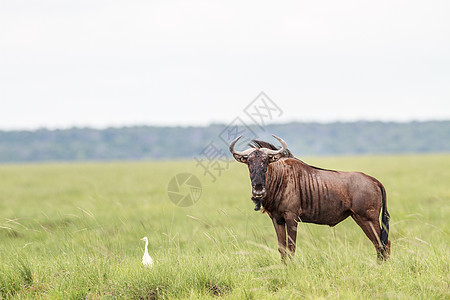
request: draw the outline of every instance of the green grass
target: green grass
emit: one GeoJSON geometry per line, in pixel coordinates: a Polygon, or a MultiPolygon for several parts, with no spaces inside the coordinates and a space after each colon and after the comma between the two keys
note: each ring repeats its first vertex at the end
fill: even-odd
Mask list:
{"type": "Polygon", "coordinates": [[[213,183],[193,162],[155,162],[80,164],[0,165],[0,299],[104,299],[204,298],[257,299],[339,298],[344,299],[385,298],[416,299],[450,299],[450,250],[450,155],[406,156],[374,156],[304,159],[309,163],[327,168],[362,171],[379,179],[387,189],[391,226],[392,256],[387,263],[377,263],[375,250],[360,228],[350,218],[333,228],[309,224],[299,224],[296,257],[285,265],[280,262],[274,229],[267,215],[253,211],[248,173],[244,165],[234,163],[213,183]],[[194,172],[203,184],[203,197],[193,206],[181,209],[169,201],[166,190],[170,178],[179,172],[194,172]],[[144,246],[139,239],[146,235],[150,238],[149,251],[155,262],[153,269],[144,268],[141,264],[144,246]]]}

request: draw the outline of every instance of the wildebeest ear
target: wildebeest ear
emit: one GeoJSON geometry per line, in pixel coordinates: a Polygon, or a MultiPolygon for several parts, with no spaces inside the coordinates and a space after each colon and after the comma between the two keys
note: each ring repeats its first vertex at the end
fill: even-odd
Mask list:
{"type": "Polygon", "coordinates": [[[269,156],[269,163],[275,162],[281,158],[282,157],[282,153],[278,153],[280,154],[270,155],[269,156]]]}
{"type": "Polygon", "coordinates": [[[248,157],[247,155],[243,156],[238,154],[233,154],[233,156],[238,162],[245,163],[247,162],[248,157]]]}

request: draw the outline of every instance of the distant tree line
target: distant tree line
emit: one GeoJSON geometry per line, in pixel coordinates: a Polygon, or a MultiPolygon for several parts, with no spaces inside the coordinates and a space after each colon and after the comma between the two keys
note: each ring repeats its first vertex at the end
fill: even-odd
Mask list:
{"type": "MultiPolygon", "coordinates": [[[[167,127],[145,126],[100,129],[84,128],[75,128],[60,130],[41,129],[33,131],[0,131],[0,162],[75,161],[134,160],[147,160],[192,158],[200,155],[210,143],[214,143],[228,156],[227,141],[220,138],[228,128],[225,124],[213,124],[205,127],[167,127]]],[[[415,153],[450,152],[450,121],[404,122],[351,122],[319,123],[305,123],[295,122],[283,124],[271,124],[262,129],[256,126],[240,129],[245,133],[250,131],[260,138],[277,144],[270,134],[275,134],[285,140],[293,153],[298,156],[311,155],[373,154],[394,153],[415,153]]]]}

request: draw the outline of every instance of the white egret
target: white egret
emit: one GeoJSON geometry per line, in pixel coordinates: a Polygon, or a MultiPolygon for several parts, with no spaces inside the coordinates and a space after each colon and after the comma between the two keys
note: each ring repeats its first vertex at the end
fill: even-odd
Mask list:
{"type": "Polygon", "coordinates": [[[143,237],[143,238],[139,240],[145,241],[145,251],[142,260],[142,264],[145,266],[152,267],[153,265],[153,261],[148,252],[148,239],[147,237],[143,237]]]}

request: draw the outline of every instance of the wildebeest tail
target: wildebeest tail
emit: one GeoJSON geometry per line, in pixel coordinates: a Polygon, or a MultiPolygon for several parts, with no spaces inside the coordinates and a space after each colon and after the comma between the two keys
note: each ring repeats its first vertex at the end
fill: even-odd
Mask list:
{"type": "Polygon", "coordinates": [[[386,199],[386,193],[385,189],[382,184],[380,184],[380,188],[382,193],[382,210],[381,215],[382,213],[381,220],[381,233],[380,240],[382,244],[383,250],[384,251],[386,250],[386,246],[388,245],[389,225],[390,216],[387,210],[386,199]]]}

